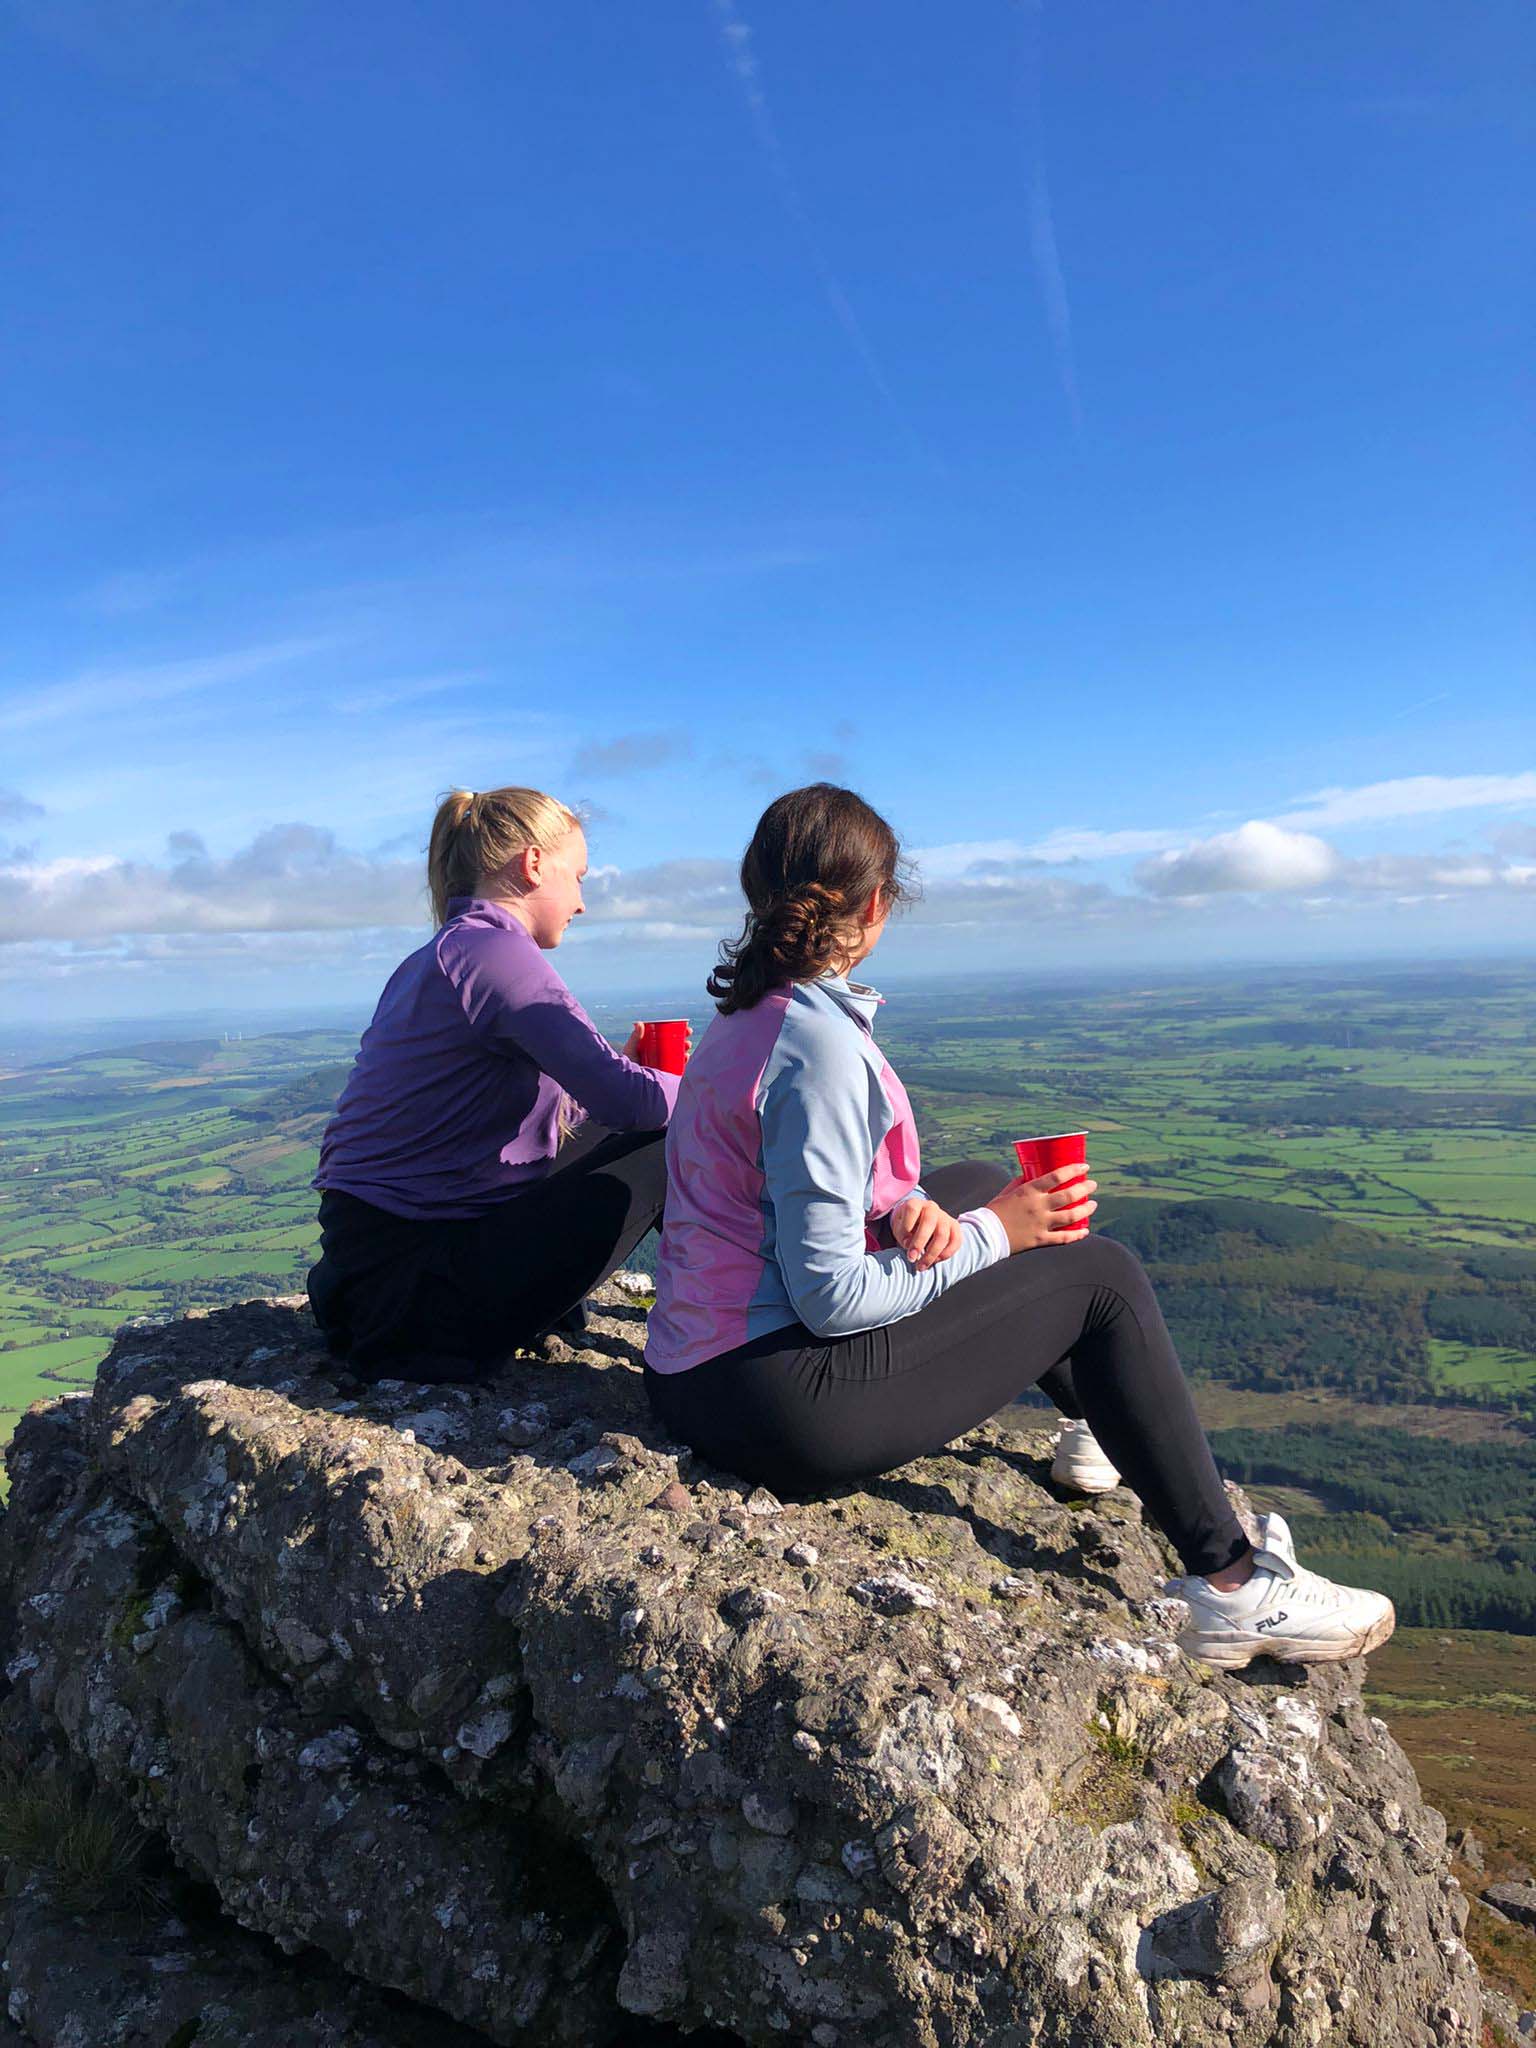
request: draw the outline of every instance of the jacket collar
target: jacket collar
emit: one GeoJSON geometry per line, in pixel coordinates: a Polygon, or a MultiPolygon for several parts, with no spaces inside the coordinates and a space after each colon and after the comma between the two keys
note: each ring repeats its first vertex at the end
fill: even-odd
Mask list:
{"type": "Polygon", "coordinates": [[[825,992],[842,1010],[872,1034],[875,1014],[886,999],[879,991],[866,984],[848,981],[847,976],[827,973],[817,978],[810,986],[825,992]]]}
{"type": "Polygon", "coordinates": [[[486,899],[469,896],[454,896],[447,901],[445,923],[467,918],[480,925],[516,931],[528,935],[525,927],[506,905],[486,899]]]}

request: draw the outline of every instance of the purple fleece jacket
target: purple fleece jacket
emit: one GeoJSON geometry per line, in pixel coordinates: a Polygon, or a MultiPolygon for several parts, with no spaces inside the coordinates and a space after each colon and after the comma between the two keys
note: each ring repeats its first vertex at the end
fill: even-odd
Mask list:
{"type": "Polygon", "coordinates": [[[446,921],[430,941],[403,962],[387,983],[322,1143],[315,1188],[345,1192],[398,1216],[417,1219],[464,1218],[484,1213],[546,1175],[557,1151],[562,1096],[605,1126],[621,1131],[664,1128],[676,1098],[677,1077],[639,1066],[615,1052],[593,1024],[544,953],[508,909],[483,899],[455,898],[446,921]]]}

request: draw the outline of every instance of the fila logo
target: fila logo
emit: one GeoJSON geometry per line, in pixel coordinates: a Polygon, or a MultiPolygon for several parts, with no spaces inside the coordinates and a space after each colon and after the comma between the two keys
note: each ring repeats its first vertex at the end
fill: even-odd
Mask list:
{"type": "Polygon", "coordinates": [[[1259,1619],[1256,1624],[1258,1631],[1273,1628],[1286,1621],[1288,1616],[1284,1610],[1276,1614],[1259,1619]]]}

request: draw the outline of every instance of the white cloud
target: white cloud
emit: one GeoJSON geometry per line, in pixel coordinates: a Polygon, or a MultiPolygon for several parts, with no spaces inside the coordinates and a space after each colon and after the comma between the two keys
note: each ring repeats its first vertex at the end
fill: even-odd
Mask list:
{"type": "Polygon", "coordinates": [[[329,635],[267,643],[221,655],[179,660],[136,668],[87,671],[66,681],[17,692],[11,701],[0,703],[0,731],[17,732],[65,719],[91,720],[231,683],[301,660],[336,644],[329,635]]]}
{"type": "Polygon", "coordinates": [[[1424,896],[1525,887],[1533,869],[1510,861],[1497,854],[1457,854],[1379,854],[1343,863],[1339,877],[1350,890],[1424,896]]]}
{"type": "Polygon", "coordinates": [[[1251,820],[1235,830],[1150,857],[1136,869],[1136,881],[1150,893],[1163,896],[1196,896],[1237,892],[1282,892],[1316,888],[1330,880],[1339,869],[1339,855],[1325,840],[1262,820],[1251,820]]]}
{"type": "Polygon", "coordinates": [[[1074,425],[1080,430],[1083,422],[1074,348],[1071,309],[1056,237],[1051,196],[1046,172],[1042,99],[1043,57],[1040,45],[1043,16],[1040,0],[1036,0],[1022,14],[1027,39],[1025,80],[1031,132],[1027,198],[1027,236],[1061,384],[1074,425]]]}
{"type": "Polygon", "coordinates": [[[1187,847],[1192,837],[1189,829],[1151,828],[1102,829],[1061,827],[1033,840],[1006,838],[949,843],[915,850],[911,857],[924,877],[936,880],[999,867],[1054,866],[1109,860],[1187,847]]]}
{"type": "Polygon", "coordinates": [[[1015,839],[994,839],[951,843],[916,849],[909,856],[922,881],[928,883],[957,878],[985,864],[1016,863],[1026,858],[1025,848],[1015,839]]]}
{"type": "Polygon", "coordinates": [[[916,439],[848,295],[823,248],[774,121],[753,42],[753,31],[732,0],[714,0],[714,9],[727,58],[741,88],[763,160],[820,285],[829,310],[882,402],[916,446],[916,439]]]}
{"type": "Polygon", "coordinates": [[[296,932],[423,923],[426,915],[421,861],[376,860],[341,849],[332,832],[294,823],[268,829],[235,855],[217,860],[201,850],[193,835],[175,835],[176,852],[165,865],[122,860],[108,855],[70,857],[46,862],[15,861],[0,867],[0,943],[42,939],[97,938],[117,934],[296,932]]]}
{"type": "Polygon", "coordinates": [[[982,869],[978,872],[932,882],[903,918],[923,927],[1000,927],[1006,925],[1083,924],[1125,915],[1143,921],[1154,906],[1112,890],[1105,884],[1073,881],[1031,870],[982,869]]]}
{"type": "Polygon", "coordinates": [[[585,891],[586,924],[656,925],[717,932],[723,936],[739,923],[743,908],[737,862],[721,860],[683,859],[627,871],[611,867],[591,872],[585,891]]]}
{"type": "MultiPolygon", "coordinates": [[[[1464,810],[1536,803],[1536,772],[1504,775],[1418,776],[1314,792],[1291,808],[1259,823],[1294,838],[1311,831],[1464,810]]],[[[1238,832],[1203,837],[1197,828],[1161,827],[1060,827],[1032,840],[1013,837],[950,843],[916,849],[912,856],[923,875],[937,881],[990,867],[1029,864],[1062,865],[1158,854],[1185,856],[1204,846],[1224,847],[1238,832]]],[[[1536,851],[1536,827],[1515,826],[1495,835],[1494,844],[1505,852],[1536,851]]],[[[1275,843],[1254,842],[1253,855],[1264,873],[1276,868],[1275,843]]],[[[1147,863],[1146,870],[1172,869],[1172,863],[1147,863]]],[[[1261,880],[1241,887],[1270,888],[1277,884],[1261,880]]]]}
{"type": "MultiPolygon", "coordinates": [[[[324,828],[298,823],[267,829],[230,857],[209,856],[196,834],[173,832],[164,864],[128,861],[107,854],[39,862],[16,857],[0,865],[0,944],[185,934],[216,935],[321,932],[385,927],[426,929],[427,913],[423,860],[386,852],[364,855],[346,849],[324,828]]],[[[739,918],[741,909],[736,863],[728,861],[680,860],[625,872],[613,867],[597,868],[588,878],[586,924],[727,932],[739,918]]]]}
{"type": "Polygon", "coordinates": [[[1459,810],[1493,808],[1536,803],[1536,772],[1450,776],[1426,775],[1397,778],[1349,788],[1337,786],[1312,793],[1278,816],[1275,821],[1283,826],[1328,829],[1414,817],[1438,815],[1459,810]]]}
{"type": "Polygon", "coordinates": [[[477,671],[382,682],[336,699],[334,708],[339,712],[350,715],[371,713],[471,686],[483,679],[477,671]]]}
{"type": "Polygon", "coordinates": [[[1164,828],[1109,830],[1059,828],[1023,849],[1029,858],[1049,864],[1096,860],[1156,852],[1183,844],[1189,835],[1164,828]]]}
{"type": "Polygon", "coordinates": [[[1192,898],[1235,893],[1301,895],[1312,909],[1385,896],[1407,903],[1527,889],[1534,869],[1495,852],[1383,853],[1347,860],[1325,840],[1266,821],[1251,821],[1232,833],[1219,835],[1145,861],[1136,870],[1136,882],[1153,896],[1192,898]]]}
{"type": "MultiPolygon", "coordinates": [[[[1522,831],[1489,848],[1344,857],[1323,838],[1267,820],[1252,820],[1233,830],[1161,848],[1139,863],[1132,888],[1051,871],[1108,842],[1120,853],[1159,836],[1141,832],[1056,834],[1031,844],[1010,838],[950,843],[918,853],[923,893],[902,919],[922,929],[988,932],[1031,927],[1153,929],[1167,919],[1218,917],[1201,899],[1267,896],[1321,917],[1360,906],[1486,901],[1491,916],[1508,917],[1536,902],[1536,869],[1522,831]]],[[[364,853],[349,849],[329,828],[295,822],[262,830],[234,854],[214,855],[195,831],[172,831],[159,862],[91,852],[44,860],[26,848],[0,852],[0,944],[12,949],[10,964],[35,945],[127,946],[122,958],[152,962],[156,943],[205,941],[209,950],[288,935],[393,933],[376,943],[397,951],[401,932],[427,929],[424,864],[414,835],[404,835],[364,853]]],[[[581,944],[603,932],[632,943],[735,935],[743,909],[736,861],[695,857],[632,868],[598,865],[587,879],[587,915],[571,936],[581,944]]]]}

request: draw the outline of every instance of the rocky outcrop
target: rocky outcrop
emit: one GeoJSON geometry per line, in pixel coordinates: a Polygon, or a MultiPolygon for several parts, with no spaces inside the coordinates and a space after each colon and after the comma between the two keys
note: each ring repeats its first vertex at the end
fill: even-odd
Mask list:
{"type": "Polygon", "coordinates": [[[1536,1932],[1536,1884],[1514,1881],[1500,1881],[1486,1886],[1481,1893],[1483,1900],[1508,1920],[1536,1932]]]}
{"type": "MultiPolygon", "coordinates": [[[[1127,1493],[1070,1502],[1048,1485],[1045,1434],[993,1425],[858,1492],[788,1504],[705,1467],[656,1432],[636,1365],[641,1311],[613,1292],[579,1353],[556,1341],[478,1390],[350,1386],[337,1378],[298,1305],[262,1304],[121,1335],[91,1394],[31,1409],[14,1442],[3,1562],[14,1612],[2,1728],[13,1753],[117,1797],[211,1915],[205,1936],[139,1938],[138,1977],[198,1979],[157,2036],[65,2027],[46,1963],[61,1920],[45,1872],[12,1889],[11,2017],[36,2044],[182,2040],[231,2043],[412,2042],[424,2012],[456,2030],[430,2039],[545,2045],[703,2038],[835,2048],[1422,2047],[1479,2040],[1480,2002],[1440,1823],[1384,1726],[1361,1706],[1359,1667],[1217,1675],[1177,1651],[1177,1608],[1157,1590],[1170,1561],[1127,1493]],[[154,1971],[155,1939],[197,1954],[181,1970],[154,1971]]],[[[135,1946],[121,1923],[99,1923],[103,1943],[135,1946]]]]}
{"type": "Polygon", "coordinates": [[[66,2048],[295,2048],[474,2048],[483,2037],[317,1967],[287,1964],[262,1943],[226,1925],[192,1925],[177,1916],[97,1909],[87,1915],[60,1909],[44,1884],[30,1883],[3,1906],[7,1997],[25,2032],[0,2023],[0,2048],[39,2042],[66,2048]]]}

